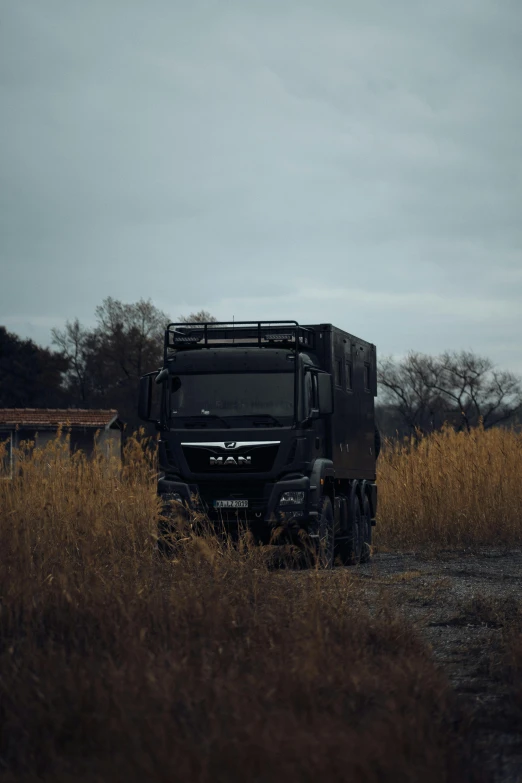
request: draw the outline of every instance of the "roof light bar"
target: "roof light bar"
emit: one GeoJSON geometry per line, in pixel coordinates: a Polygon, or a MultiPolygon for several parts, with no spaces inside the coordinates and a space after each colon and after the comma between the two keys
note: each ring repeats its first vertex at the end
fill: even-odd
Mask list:
{"type": "Polygon", "coordinates": [[[294,321],[274,321],[256,322],[202,322],[169,324],[166,331],[165,347],[166,351],[187,348],[199,343],[200,347],[219,346],[226,347],[236,345],[257,347],[278,342],[283,343],[292,343],[296,350],[300,347],[313,347],[314,341],[314,333],[294,321]]]}
{"type": "Polygon", "coordinates": [[[272,341],[286,341],[290,340],[295,339],[295,336],[291,334],[266,334],[268,335],[264,335],[265,339],[272,341]]]}
{"type": "Polygon", "coordinates": [[[186,343],[197,343],[201,341],[203,336],[185,336],[175,335],[175,342],[186,343]]]}

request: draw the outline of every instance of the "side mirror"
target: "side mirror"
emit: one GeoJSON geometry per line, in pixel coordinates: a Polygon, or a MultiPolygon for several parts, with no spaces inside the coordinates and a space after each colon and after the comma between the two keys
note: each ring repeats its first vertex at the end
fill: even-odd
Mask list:
{"type": "Polygon", "coordinates": [[[147,375],[142,377],[141,376],[139,390],[138,417],[144,421],[150,421],[152,390],[152,375],[147,375]]]}
{"type": "Polygon", "coordinates": [[[168,378],[169,373],[168,368],[163,368],[158,374],[155,379],[155,383],[158,384],[162,383],[166,378],[168,378]]]}
{"type": "Polygon", "coordinates": [[[320,372],[317,377],[318,381],[319,411],[320,415],[327,415],[333,413],[333,395],[332,376],[328,373],[320,372]]]}

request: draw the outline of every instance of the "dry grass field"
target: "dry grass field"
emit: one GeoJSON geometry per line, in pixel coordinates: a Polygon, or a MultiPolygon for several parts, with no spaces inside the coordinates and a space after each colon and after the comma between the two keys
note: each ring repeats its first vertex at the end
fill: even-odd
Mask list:
{"type": "Polygon", "coordinates": [[[378,542],[384,546],[431,549],[512,546],[522,543],[522,434],[504,428],[456,433],[449,428],[416,442],[388,445],[379,464],[379,513],[378,542]]]}
{"type": "MultiPolygon", "coordinates": [[[[380,506],[375,565],[329,572],[270,569],[264,550],[187,535],[173,561],[159,559],[154,547],[158,511],[153,472],[138,438],[127,442],[124,468],[76,455],[70,460],[58,442],[35,454],[20,454],[21,475],[0,483],[0,781],[46,781],[317,781],[458,783],[493,779],[481,760],[489,751],[477,732],[474,712],[460,697],[449,674],[413,610],[445,601],[445,579],[436,575],[441,549],[477,556],[484,547],[520,546],[522,535],[522,436],[502,430],[459,435],[447,431],[419,443],[385,448],[379,465],[380,506]],[[379,558],[394,558],[411,549],[431,568],[431,577],[404,564],[386,574],[379,572],[379,558]]],[[[481,660],[489,679],[505,687],[511,715],[522,714],[522,629],[517,598],[506,604],[499,598],[476,605],[466,595],[454,616],[500,629],[481,660]]]]}

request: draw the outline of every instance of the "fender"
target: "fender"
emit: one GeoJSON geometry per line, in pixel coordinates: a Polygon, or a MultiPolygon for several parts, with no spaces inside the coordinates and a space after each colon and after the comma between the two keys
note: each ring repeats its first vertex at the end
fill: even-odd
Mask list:
{"type": "Polygon", "coordinates": [[[322,494],[322,489],[321,480],[328,478],[333,480],[335,477],[335,472],[332,460],[319,457],[314,461],[310,477],[310,501],[309,506],[311,511],[317,511],[318,504],[322,494]]]}

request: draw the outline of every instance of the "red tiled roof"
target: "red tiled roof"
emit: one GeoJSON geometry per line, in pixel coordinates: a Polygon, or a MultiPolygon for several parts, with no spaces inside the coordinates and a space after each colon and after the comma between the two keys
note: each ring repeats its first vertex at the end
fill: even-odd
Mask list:
{"type": "Polygon", "coordinates": [[[107,427],[117,416],[117,410],[58,409],[14,408],[0,408],[0,425],[41,426],[51,427],[60,425],[64,426],[99,427],[107,427]]]}

